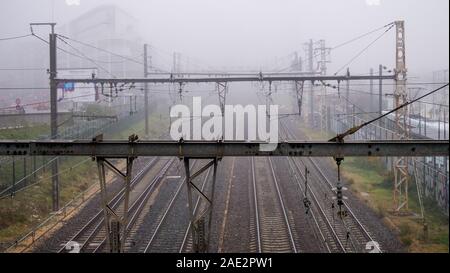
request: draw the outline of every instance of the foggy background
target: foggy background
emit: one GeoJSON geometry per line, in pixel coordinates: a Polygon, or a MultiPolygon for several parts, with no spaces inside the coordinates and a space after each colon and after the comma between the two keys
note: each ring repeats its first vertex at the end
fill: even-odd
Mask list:
{"type": "MultiPolygon", "coordinates": [[[[328,46],[332,47],[340,43],[396,20],[405,20],[406,34],[407,66],[411,76],[430,76],[431,71],[448,68],[449,52],[449,1],[445,0],[301,0],[270,1],[266,0],[229,0],[225,1],[213,0],[126,0],[18,0],[0,2],[0,37],[29,34],[29,22],[44,22],[53,21],[61,25],[98,6],[108,4],[116,5],[137,19],[138,23],[135,27],[144,39],[153,46],[169,52],[177,51],[190,58],[198,65],[220,69],[259,69],[266,65],[275,65],[278,59],[294,51],[302,51],[302,44],[310,39],[325,39],[328,46]]],[[[376,67],[381,63],[391,68],[394,64],[394,28],[351,65],[352,70],[356,73],[367,73],[367,68],[376,67]]],[[[332,52],[328,71],[330,75],[375,38],[376,34],[358,42],[332,52]]],[[[11,54],[3,49],[15,45],[2,43],[0,47],[0,60],[4,60],[6,54],[11,54]]],[[[41,27],[35,31],[48,38],[48,28],[41,27]]],[[[0,66],[15,66],[2,61],[0,66]]]]}

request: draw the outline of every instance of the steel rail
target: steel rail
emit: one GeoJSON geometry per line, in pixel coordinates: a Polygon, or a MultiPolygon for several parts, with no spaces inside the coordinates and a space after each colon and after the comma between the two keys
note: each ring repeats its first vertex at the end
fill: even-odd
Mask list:
{"type": "MultiPolygon", "coordinates": [[[[136,221],[152,193],[155,186],[160,182],[162,178],[174,162],[174,157],[165,164],[157,174],[152,181],[141,193],[133,203],[130,207],[129,213],[133,213],[126,227],[127,231],[127,236],[134,225],[136,221]]],[[[106,242],[106,236],[94,250],[93,253],[99,252],[106,242]]]]}
{"type": "MultiPolygon", "coordinates": [[[[80,251],[84,249],[86,245],[92,238],[92,237],[96,235],[103,225],[104,221],[102,217],[104,211],[100,211],[95,215],[84,225],[82,227],[75,235],[70,238],[67,242],[78,242],[79,238],[84,235],[84,234],[90,227],[94,226],[94,228],[85,241],[81,245],[80,251]],[[97,224],[96,222],[100,220],[97,224]]],[[[134,187],[144,175],[146,173],[156,164],[156,158],[154,158],[132,179],[130,187],[134,187]]],[[[115,208],[120,204],[124,197],[125,188],[122,188],[112,199],[109,204],[110,207],[115,208]]],[[[58,254],[59,253],[65,252],[67,243],[63,247],[58,250],[58,254]]]]}
{"type": "MultiPolygon", "coordinates": [[[[154,231],[144,250],[144,253],[147,253],[156,236],[160,230],[161,227],[173,205],[178,196],[181,191],[182,186],[185,184],[187,177],[186,179],[186,175],[182,180],[177,189],[174,195],[170,201],[166,209],[161,218],[154,231]]],[[[192,170],[197,162],[195,160],[190,168],[192,170]]]]}

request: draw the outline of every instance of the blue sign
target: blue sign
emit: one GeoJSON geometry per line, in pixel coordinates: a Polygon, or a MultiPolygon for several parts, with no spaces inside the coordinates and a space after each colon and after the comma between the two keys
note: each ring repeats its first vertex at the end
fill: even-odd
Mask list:
{"type": "Polygon", "coordinates": [[[67,82],[65,83],[64,84],[64,88],[63,86],[64,91],[68,92],[67,91],[71,92],[74,91],[75,87],[75,84],[72,82],[67,82]]]}

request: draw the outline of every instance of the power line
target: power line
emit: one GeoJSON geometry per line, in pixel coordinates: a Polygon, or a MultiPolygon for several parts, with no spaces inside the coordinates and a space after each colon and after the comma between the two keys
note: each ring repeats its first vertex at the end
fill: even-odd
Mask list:
{"type": "Polygon", "coordinates": [[[352,128],[341,134],[340,134],[333,138],[329,140],[331,142],[342,141],[344,137],[354,134],[362,128],[372,123],[393,113],[399,110],[432,94],[448,86],[449,85],[448,83],[444,85],[427,93],[426,94],[415,99],[414,100],[408,101],[401,105],[389,111],[384,114],[377,117],[371,120],[365,122],[359,125],[352,128]]]}
{"type": "Polygon", "coordinates": [[[63,35],[59,34],[58,36],[62,37],[66,39],[82,45],[88,47],[93,48],[97,50],[105,52],[110,54],[124,59],[129,61],[134,62],[141,65],[144,65],[144,63],[140,61],[115,53],[102,48],[97,47],[90,44],[73,39],[63,35]]]}
{"type": "Polygon", "coordinates": [[[46,71],[46,68],[0,68],[0,71],[46,71]]]}
{"type": "MultiPolygon", "coordinates": [[[[77,40],[74,39],[61,34],[58,34],[59,37],[63,37],[63,38],[74,42],[82,45],[88,47],[107,53],[113,55],[117,57],[123,58],[125,60],[129,60],[127,61],[133,62],[140,65],[144,65],[144,63],[133,58],[121,55],[111,51],[92,45],[88,43],[77,40]]],[[[156,71],[160,71],[167,72],[169,71],[162,70],[155,67],[154,67],[156,71]]],[[[139,55],[142,56],[143,54],[139,55]]]]}
{"type": "MultiPolygon", "coordinates": [[[[33,103],[23,104],[20,106],[30,106],[42,104],[50,103],[49,99],[48,101],[33,102],[33,103]]],[[[82,95],[74,97],[67,99],[62,99],[66,101],[71,101],[77,98],[87,97],[89,96],[93,96],[93,94],[88,94],[90,95],[82,95]]],[[[15,106],[8,106],[10,107],[6,107],[0,108],[0,110],[16,109],[15,108],[17,107],[15,106]]]]}
{"type": "MultiPolygon", "coordinates": [[[[85,58],[81,56],[68,51],[59,47],[57,47],[57,49],[63,52],[72,56],[77,57],[83,59],[85,58]]],[[[38,39],[47,44],[49,44],[49,42],[36,34],[33,33],[32,36],[36,37],[38,39]]]]}
{"type": "MultiPolygon", "coordinates": [[[[332,51],[356,41],[369,35],[379,31],[387,27],[392,27],[394,23],[390,23],[375,29],[363,34],[335,46],[331,48],[329,52],[327,52],[327,54],[328,56],[331,52],[332,51]]],[[[302,65],[304,65],[312,59],[313,59],[319,56],[320,54],[320,52],[315,54],[310,58],[307,58],[303,60],[302,61],[302,65]]],[[[291,66],[289,64],[289,66],[285,68],[278,71],[279,72],[281,72],[290,69],[291,66]]]]}
{"type": "Polygon", "coordinates": [[[393,22],[373,30],[361,35],[346,42],[344,42],[338,45],[331,48],[331,50],[334,50],[341,47],[351,43],[362,38],[367,36],[373,33],[378,32],[378,31],[388,27],[392,27],[394,24],[394,22],[393,22]]]}
{"type": "Polygon", "coordinates": [[[335,72],[334,75],[336,75],[355,60],[360,56],[367,50],[376,42],[385,35],[388,31],[394,27],[394,25],[392,25],[380,35],[373,41],[359,52],[349,61],[335,72]]]}
{"type": "Polygon", "coordinates": [[[24,35],[12,37],[0,38],[0,41],[4,41],[13,40],[19,39],[27,37],[32,36],[32,34],[26,34],[28,35],[24,35]]]}
{"type": "Polygon", "coordinates": [[[94,60],[86,55],[78,49],[73,46],[63,39],[61,37],[57,36],[57,38],[74,50],[77,52],[86,59],[88,60],[99,67],[101,69],[110,75],[114,78],[116,78],[116,76],[114,75],[108,70],[94,61],[94,60]]]}

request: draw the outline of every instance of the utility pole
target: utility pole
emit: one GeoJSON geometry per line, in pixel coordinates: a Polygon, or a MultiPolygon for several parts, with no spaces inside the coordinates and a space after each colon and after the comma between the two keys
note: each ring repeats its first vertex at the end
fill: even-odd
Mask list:
{"type": "MultiPolygon", "coordinates": [[[[379,82],[379,90],[378,107],[378,113],[381,117],[382,113],[382,98],[383,94],[382,85],[382,80],[380,77],[379,82]]],[[[383,127],[383,123],[381,118],[378,122],[380,129],[380,139],[382,139],[382,132],[381,128],[383,127]]],[[[380,64],[379,67],[379,76],[381,77],[383,73],[383,65],[380,64]]]]}
{"type": "MultiPolygon", "coordinates": [[[[382,115],[382,80],[380,77],[379,82],[379,98],[378,105],[379,103],[378,109],[379,115],[382,115]]],[[[379,76],[381,77],[383,73],[383,65],[380,64],[379,67],[379,76]]]]}
{"type": "MultiPolygon", "coordinates": [[[[331,49],[330,48],[326,48],[325,40],[320,40],[319,43],[319,47],[315,49],[315,56],[319,55],[320,57],[318,64],[320,70],[320,74],[324,76],[327,74],[327,63],[330,62],[327,57],[329,54],[331,49]],[[319,54],[316,53],[318,50],[319,54]]],[[[321,129],[325,131],[328,125],[327,124],[326,111],[327,113],[327,96],[326,98],[327,93],[326,86],[322,84],[322,89],[320,101],[321,107],[320,105],[321,113],[321,129]]]]}
{"type": "Polygon", "coordinates": [[[177,73],[181,73],[181,53],[175,52],[173,54],[173,65],[172,72],[176,74],[177,73]]]}
{"type": "Polygon", "coordinates": [[[327,49],[325,40],[320,40],[319,43],[320,43],[320,47],[317,49],[320,53],[320,57],[319,66],[321,73],[321,75],[326,75],[327,73],[327,63],[330,63],[330,59],[328,57],[330,54],[331,48],[328,48],[327,49]]]}
{"type": "MultiPolygon", "coordinates": [[[[349,104],[350,90],[350,82],[348,79],[346,82],[346,91],[345,108],[345,113],[347,117],[347,129],[351,128],[350,127],[349,125],[350,123],[350,108],[349,104]]],[[[348,67],[346,74],[348,78],[350,75],[350,71],[348,67]]]]}
{"type": "MultiPolygon", "coordinates": [[[[312,73],[314,69],[313,68],[313,41],[311,38],[308,44],[307,42],[305,45],[306,55],[306,57],[308,61],[308,71],[312,73]]],[[[309,97],[310,107],[309,122],[311,127],[313,127],[314,123],[314,101],[313,90],[314,84],[315,83],[311,82],[310,87],[309,97]]]]}
{"type": "MultiPolygon", "coordinates": [[[[148,83],[144,83],[144,105],[145,125],[145,138],[148,139],[149,135],[149,125],[148,114],[149,116],[148,109],[148,83]]],[[[148,49],[147,44],[144,44],[144,77],[147,78],[148,76],[148,49]]]]}
{"type": "MultiPolygon", "coordinates": [[[[373,94],[374,88],[373,81],[371,78],[370,83],[370,110],[369,110],[371,113],[375,111],[374,102],[374,92],[373,94]]],[[[370,76],[373,76],[374,72],[372,67],[370,70],[370,76]]]]}
{"type": "MultiPolygon", "coordinates": [[[[33,26],[37,26],[46,25],[51,27],[51,32],[49,36],[49,48],[50,62],[49,66],[50,94],[50,123],[51,139],[56,139],[58,135],[57,112],[57,83],[55,79],[57,78],[57,34],[55,34],[54,30],[56,23],[31,23],[30,27],[33,34],[33,26]]],[[[52,205],[53,211],[58,211],[60,206],[59,203],[59,188],[58,165],[58,159],[56,158],[52,163],[52,205]]]]}
{"type": "MultiPolygon", "coordinates": [[[[395,77],[394,107],[398,107],[408,101],[406,86],[407,74],[405,52],[405,34],[404,21],[395,21],[396,31],[396,62],[395,77]]],[[[399,212],[402,210],[408,210],[408,184],[409,180],[408,165],[408,159],[405,157],[396,157],[394,160],[394,176],[395,180],[394,182],[393,205],[394,212],[399,212]]],[[[408,107],[404,107],[395,112],[395,120],[398,137],[401,141],[409,138],[409,129],[407,124],[408,116],[408,107]]]]}

